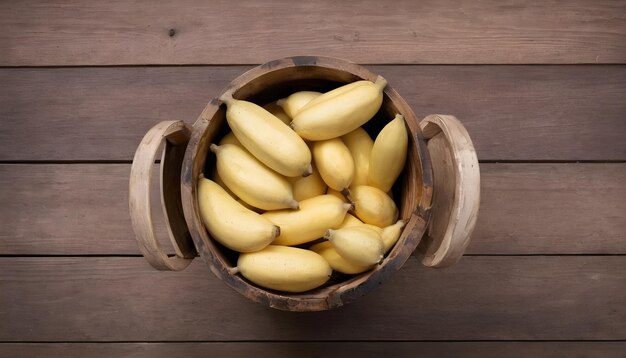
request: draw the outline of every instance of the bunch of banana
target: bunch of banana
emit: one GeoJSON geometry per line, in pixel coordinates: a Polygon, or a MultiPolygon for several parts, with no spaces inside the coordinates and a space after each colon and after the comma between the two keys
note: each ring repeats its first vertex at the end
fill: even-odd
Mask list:
{"type": "Polygon", "coordinates": [[[384,127],[374,140],[361,126],[371,119],[381,108],[386,80],[379,76],[376,81],[357,81],[327,92],[300,91],[263,106],[228,96],[221,99],[227,105],[226,118],[231,130],[217,143],[210,146],[217,159],[214,181],[202,178],[198,181],[198,200],[201,216],[210,235],[226,247],[239,252],[237,267],[232,271],[261,287],[288,292],[304,292],[326,284],[333,270],[346,274],[356,274],[373,269],[395,245],[404,230],[405,222],[398,219],[398,209],[389,192],[405,165],[408,137],[404,118],[399,114],[384,127]]]}

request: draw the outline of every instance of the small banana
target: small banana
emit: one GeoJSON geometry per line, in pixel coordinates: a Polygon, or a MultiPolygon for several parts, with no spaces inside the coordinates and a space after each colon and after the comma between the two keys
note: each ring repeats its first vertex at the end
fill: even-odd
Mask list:
{"type": "Polygon", "coordinates": [[[331,188],[328,188],[327,192],[325,192],[329,195],[332,195],[338,198],[344,202],[350,202],[342,193],[338,191],[331,188]]]}
{"type": "Polygon", "coordinates": [[[287,115],[283,109],[283,108],[278,105],[276,101],[274,101],[263,106],[263,108],[278,118],[284,123],[288,125],[289,125],[292,120],[292,118],[287,115]]]}
{"type": "Polygon", "coordinates": [[[327,190],[327,186],[323,180],[318,170],[313,166],[313,170],[312,174],[306,177],[289,177],[288,179],[291,183],[293,188],[293,192],[295,200],[300,201],[311,198],[316,196],[325,194],[327,190]]]}
{"type": "Polygon", "coordinates": [[[390,250],[398,240],[401,235],[403,229],[406,223],[402,220],[398,220],[395,224],[385,227],[382,231],[381,236],[383,240],[384,246],[384,252],[386,253],[390,251],[390,250]]]}
{"type": "Polygon", "coordinates": [[[368,179],[368,185],[376,187],[385,192],[389,191],[400,174],[404,167],[407,154],[408,136],[405,125],[404,117],[398,113],[394,119],[385,126],[377,136],[371,151],[368,179]]]}
{"type": "Polygon", "coordinates": [[[354,216],[349,213],[347,213],[344,218],[343,222],[336,228],[338,229],[347,227],[363,225],[364,223],[354,216]]]}
{"type": "Polygon", "coordinates": [[[381,236],[378,232],[367,227],[359,226],[354,226],[335,230],[331,229],[327,230],[324,238],[328,239],[339,254],[345,259],[357,265],[372,265],[378,263],[383,259],[384,249],[384,245],[381,236]]]}
{"type": "Polygon", "coordinates": [[[341,191],[348,188],[353,180],[354,172],[354,162],[350,153],[346,145],[342,142],[340,138],[334,138],[328,140],[313,142],[313,157],[316,165],[324,181],[331,188],[338,191],[341,191]]]}
{"type": "Polygon", "coordinates": [[[332,269],[323,257],[313,251],[291,247],[270,245],[260,251],[240,254],[237,263],[237,267],[235,271],[241,273],[245,278],[262,287],[288,292],[304,292],[320,286],[327,282],[332,273],[332,269]]]}
{"type": "Polygon", "coordinates": [[[320,255],[326,260],[333,270],[343,273],[348,274],[356,274],[361,273],[370,269],[374,266],[372,265],[357,265],[345,259],[336,251],[331,242],[325,241],[309,247],[313,251],[320,255]]]}
{"type": "Polygon", "coordinates": [[[286,179],[265,166],[256,159],[247,151],[235,145],[227,144],[220,146],[212,144],[209,149],[217,155],[217,172],[225,184],[235,195],[254,207],[266,210],[270,210],[286,208],[298,208],[298,202],[294,199],[291,186],[286,179]]]}
{"type": "Polygon", "coordinates": [[[351,186],[367,185],[368,181],[368,176],[370,161],[370,156],[374,142],[366,131],[361,126],[353,131],[348,133],[341,137],[342,140],[349,150],[353,158],[355,167],[354,177],[352,181],[351,186]]]}
{"type": "Polygon", "coordinates": [[[246,208],[231,197],[216,183],[208,179],[200,178],[198,184],[198,203],[202,219],[206,227],[213,238],[228,248],[241,252],[250,252],[260,250],[270,244],[280,232],[279,227],[260,215],[246,208]]]}
{"type": "Polygon", "coordinates": [[[247,150],[261,162],[282,175],[289,176],[305,176],[311,174],[311,153],[305,142],[293,131],[276,117],[261,107],[251,102],[233,99],[232,97],[222,98],[227,107],[226,116],[228,124],[236,137],[247,150]]]}
{"type": "Polygon", "coordinates": [[[241,148],[245,149],[241,143],[236,137],[232,131],[230,131],[219,141],[218,145],[231,144],[239,146],[241,148]]]}
{"type": "Polygon", "coordinates": [[[369,186],[357,186],[350,189],[350,198],[355,205],[355,215],[365,223],[374,225],[383,228],[393,224],[396,220],[398,216],[398,210],[393,200],[384,192],[377,188],[369,186]]]}
{"type": "Polygon", "coordinates": [[[281,228],[281,233],[272,243],[276,245],[285,245],[292,246],[312,241],[321,237],[325,233],[326,229],[338,227],[342,222],[347,211],[353,208],[351,204],[345,203],[333,196],[329,195],[322,195],[301,201],[299,210],[282,210],[265,212],[262,216],[281,228]]]}
{"type": "Polygon", "coordinates": [[[283,108],[285,112],[289,117],[294,118],[297,113],[307,104],[312,100],[323,94],[319,92],[309,91],[300,91],[294,93],[287,97],[283,99],[278,100],[277,104],[283,108]]]}
{"type": "Polygon", "coordinates": [[[375,83],[363,80],[348,84],[323,94],[309,102],[293,118],[291,126],[302,138],[309,140],[325,140],[341,136],[350,132],[361,126],[375,115],[381,106],[383,99],[383,90],[388,82],[383,77],[379,76],[375,83]]]}

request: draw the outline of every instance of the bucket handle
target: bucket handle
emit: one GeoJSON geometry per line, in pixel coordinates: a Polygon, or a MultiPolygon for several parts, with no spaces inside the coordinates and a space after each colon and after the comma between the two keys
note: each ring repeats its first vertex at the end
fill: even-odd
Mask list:
{"type": "Polygon", "coordinates": [[[181,181],[181,169],[186,147],[190,137],[190,130],[183,121],[163,121],[151,128],[146,134],[137,148],[131,168],[129,186],[129,205],[131,221],[138,245],[144,257],[155,269],[167,271],[177,271],[186,268],[197,254],[185,221],[182,208],[180,187],[181,181]],[[158,150],[162,142],[165,142],[160,164],[160,182],[161,206],[164,213],[169,238],[176,252],[176,256],[170,256],[164,251],[156,237],[151,212],[151,180],[158,150]]]}

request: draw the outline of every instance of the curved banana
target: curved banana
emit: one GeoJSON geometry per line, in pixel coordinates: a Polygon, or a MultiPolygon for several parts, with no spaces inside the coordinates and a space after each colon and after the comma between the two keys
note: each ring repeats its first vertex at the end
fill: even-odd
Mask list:
{"type": "Polygon", "coordinates": [[[200,178],[198,184],[198,203],[202,219],[211,236],[226,247],[239,252],[250,252],[260,250],[270,244],[280,232],[280,228],[260,215],[246,208],[231,197],[216,183],[208,179],[200,178]]]}
{"type": "Polygon", "coordinates": [[[277,101],[277,104],[282,107],[285,112],[289,117],[294,118],[297,113],[306,105],[314,99],[323,94],[319,92],[309,91],[300,91],[294,93],[287,97],[277,101]]]}
{"type": "Polygon", "coordinates": [[[329,195],[322,195],[301,201],[299,210],[290,210],[270,211],[261,215],[281,228],[281,233],[273,242],[273,244],[292,246],[312,241],[321,237],[325,233],[326,229],[338,227],[342,222],[347,211],[353,208],[351,204],[345,203],[333,196],[329,195]]]}
{"type": "Polygon", "coordinates": [[[327,185],[323,180],[318,170],[313,166],[313,170],[312,174],[306,177],[289,177],[288,179],[292,185],[295,200],[300,201],[311,198],[316,196],[325,194],[327,190],[327,185]]]}
{"type": "Polygon", "coordinates": [[[298,202],[294,199],[291,186],[287,180],[262,164],[247,151],[235,145],[227,144],[220,146],[212,144],[209,149],[217,155],[217,172],[225,184],[235,195],[254,207],[266,210],[270,210],[286,208],[298,208],[298,202]]]}
{"type": "Polygon", "coordinates": [[[263,106],[263,108],[278,118],[284,123],[288,125],[289,125],[292,120],[285,112],[282,107],[278,105],[276,101],[274,101],[263,106]]]}
{"type": "Polygon", "coordinates": [[[315,252],[322,256],[328,263],[333,270],[343,273],[348,274],[356,274],[361,273],[370,269],[374,266],[372,265],[358,265],[351,262],[345,259],[336,251],[331,242],[325,241],[318,244],[311,246],[310,249],[315,252]]]}
{"type": "Polygon", "coordinates": [[[291,126],[302,138],[310,140],[325,140],[341,136],[350,132],[361,126],[375,115],[381,106],[383,99],[383,90],[388,82],[383,77],[379,76],[375,83],[368,81],[358,81],[325,93],[311,101],[298,112],[293,119],[291,126]]]}
{"type": "Polygon", "coordinates": [[[385,192],[389,191],[404,168],[407,154],[408,136],[405,125],[404,117],[398,113],[394,119],[385,126],[378,135],[371,151],[368,179],[368,185],[376,187],[385,192]]]}
{"type": "Polygon", "coordinates": [[[329,187],[326,193],[326,194],[335,196],[344,202],[351,202],[339,191],[335,190],[329,187]]]}
{"type": "Polygon", "coordinates": [[[352,181],[351,186],[367,185],[370,162],[370,156],[374,142],[366,131],[361,126],[353,131],[342,136],[341,139],[348,148],[353,158],[355,167],[354,177],[352,181]]]}
{"type": "Polygon", "coordinates": [[[406,223],[402,220],[398,220],[395,224],[385,227],[382,231],[381,236],[383,240],[384,246],[384,251],[385,253],[389,252],[391,248],[395,245],[401,235],[403,229],[406,223]]]}
{"type": "Polygon", "coordinates": [[[270,245],[261,251],[240,254],[237,263],[237,271],[250,281],[262,287],[289,292],[304,292],[323,285],[331,277],[332,269],[323,257],[313,251],[297,248],[282,246],[270,245]]]}
{"type": "Polygon", "coordinates": [[[354,172],[354,162],[350,153],[346,146],[339,137],[327,140],[314,142],[312,145],[313,157],[317,168],[325,183],[334,190],[341,191],[348,188],[353,180],[354,172]]]}
{"type": "Polygon", "coordinates": [[[357,186],[350,189],[350,198],[354,204],[356,216],[365,223],[374,225],[383,228],[393,224],[396,220],[398,216],[398,210],[393,200],[384,192],[377,188],[369,186],[357,186]]]}
{"type": "Polygon", "coordinates": [[[345,259],[357,265],[372,265],[378,263],[383,259],[384,249],[384,245],[381,236],[378,232],[367,227],[359,226],[355,226],[335,230],[331,229],[327,230],[324,237],[330,241],[337,252],[345,259]]]}
{"type": "Polygon", "coordinates": [[[219,141],[218,145],[231,144],[239,146],[241,148],[245,149],[241,143],[236,137],[232,131],[230,131],[219,141]]]}
{"type": "Polygon", "coordinates": [[[235,135],[245,148],[261,162],[282,175],[289,176],[305,176],[311,174],[311,153],[305,142],[293,131],[276,117],[261,107],[248,101],[236,100],[231,97],[223,99],[227,106],[226,116],[228,124],[235,135]]]}
{"type": "Polygon", "coordinates": [[[336,228],[338,229],[347,227],[363,225],[364,223],[360,220],[351,214],[347,213],[344,218],[343,222],[336,228]]]}

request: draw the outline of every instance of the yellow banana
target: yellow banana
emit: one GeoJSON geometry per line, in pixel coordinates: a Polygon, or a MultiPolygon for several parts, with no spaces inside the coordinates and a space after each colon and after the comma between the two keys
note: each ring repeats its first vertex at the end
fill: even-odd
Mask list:
{"type": "Polygon", "coordinates": [[[262,216],[281,228],[281,233],[273,242],[273,244],[292,246],[312,241],[319,238],[324,235],[326,229],[338,227],[342,222],[347,211],[353,208],[351,204],[345,203],[333,196],[329,195],[322,195],[301,201],[299,210],[290,210],[270,211],[262,214],[262,216]]]}
{"type": "Polygon", "coordinates": [[[370,269],[374,266],[372,265],[357,265],[345,259],[336,251],[331,242],[325,241],[310,247],[310,250],[314,251],[320,255],[326,260],[333,270],[343,273],[348,274],[356,274],[361,273],[370,269]]]}
{"type": "Polygon", "coordinates": [[[282,107],[281,107],[276,103],[278,102],[272,102],[270,103],[265,105],[262,107],[278,118],[284,123],[288,125],[289,125],[292,119],[285,112],[282,107]]]}
{"type": "Polygon", "coordinates": [[[320,96],[323,93],[311,91],[300,91],[294,93],[287,97],[283,99],[278,100],[277,104],[283,108],[285,112],[289,117],[294,118],[297,113],[307,104],[312,100],[320,96]]]}
{"type": "Polygon", "coordinates": [[[385,253],[389,252],[391,248],[395,245],[401,235],[403,229],[406,223],[402,220],[398,220],[395,224],[385,227],[382,231],[381,236],[383,240],[384,246],[384,251],[385,253]]]}
{"type": "Polygon", "coordinates": [[[347,213],[344,218],[343,222],[336,228],[343,228],[347,227],[363,225],[364,223],[354,216],[348,213],[347,213]]]}
{"type": "Polygon", "coordinates": [[[297,248],[282,246],[270,245],[261,251],[240,254],[237,263],[237,271],[250,281],[262,287],[289,292],[304,292],[323,285],[331,276],[332,270],[324,258],[313,251],[297,248]]]}
{"type": "Polygon", "coordinates": [[[298,202],[294,199],[291,186],[286,179],[265,166],[256,159],[247,151],[235,145],[227,144],[220,146],[212,144],[209,149],[217,155],[217,171],[220,177],[226,185],[235,195],[254,207],[266,210],[270,210],[286,208],[298,208],[298,202]]]}
{"type": "Polygon", "coordinates": [[[350,198],[354,204],[356,216],[365,223],[374,225],[383,228],[392,224],[396,221],[398,214],[398,210],[393,200],[384,192],[377,188],[369,186],[357,186],[350,189],[350,198]]]}
{"type": "Polygon", "coordinates": [[[246,208],[254,212],[261,214],[264,212],[263,210],[252,206],[241,199],[239,198],[238,198],[235,200],[246,208]]]}
{"type": "Polygon", "coordinates": [[[326,194],[327,186],[323,180],[318,170],[313,165],[313,170],[312,174],[306,177],[289,177],[288,179],[291,183],[293,188],[293,192],[295,200],[300,201],[311,198],[316,196],[326,194]]]}
{"type": "Polygon", "coordinates": [[[236,145],[240,147],[245,149],[241,143],[236,137],[232,131],[229,131],[220,141],[217,145],[231,144],[236,145]]]}
{"type": "Polygon", "coordinates": [[[260,250],[270,244],[278,235],[280,231],[279,227],[260,215],[246,208],[231,197],[219,185],[212,181],[201,177],[198,183],[198,201],[201,217],[211,236],[228,248],[241,252],[250,252],[260,250]]]}
{"type": "Polygon", "coordinates": [[[348,188],[353,180],[354,172],[354,162],[350,153],[346,145],[342,142],[340,138],[335,138],[331,139],[312,143],[313,149],[313,157],[318,170],[325,183],[331,188],[335,190],[341,191],[348,188]]]}
{"type": "Polygon", "coordinates": [[[344,135],[341,139],[348,148],[353,158],[355,167],[354,177],[352,181],[351,186],[367,185],[368,181],[368,176],[370,161],[370,156],[374,142],[363,128],[359,127],[353,131],[344,135]]]}
{"type": "Polygon", "coordinates": [[[311,101],[296,114],[291,124],[292,128],[303,138],[309,140],[325,140],[341,136],[350,132],[361,126],[375,115],[381,106],[383,98],[383,90],[388,82],[383,77],[379,76],[375,83],[368,81],[358,81],[325,93],[311,101]]]}
{"type": "Polygon", "coordinates": [[[292,130],[279,119],[261,107],[248,101],[236,100],[231,97],[223,99],[227,106],[226,117],[229,125],[234,134],[244,147],[261,162],[282,175],[289,176],[305,176],[311,174],[311,153],[305,142],[292,130]]]}
{"type": "Polygon", "coordinates": [[[330,241],[337,252],[340,256],[356,265],[372,265],[378,263],[383,259],[384,249],[383,241],[380,234],[376,231],[364,226],[354,226],[335,230],[331,229],[327,230],[324,237],[330,241]]]}
{"type": "Polygon", "coordinates": [[[325,192],[329,195],[332,195],[336,197],[345,202],[350,202],[342,193],[338,191],[331,188],[328,188],[327,192],[325,192]]]}
{"type": "Polygon", "coordinates": [[[385,192],[389,191],[400,174],[404,167],[407,154],[408,136],[405,125],[404,117],[398,113],[395,118],[384,127],[378,135],[371,151],[368,179],[368,185],[376,187],[385,192]]]}

